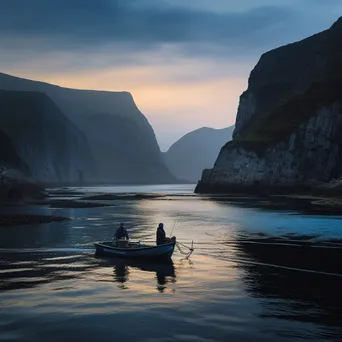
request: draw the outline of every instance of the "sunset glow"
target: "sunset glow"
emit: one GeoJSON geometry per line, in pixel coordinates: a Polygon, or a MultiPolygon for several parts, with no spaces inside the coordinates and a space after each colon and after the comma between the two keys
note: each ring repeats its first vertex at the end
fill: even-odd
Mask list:
{"type": "Polygon", "coordinates": [[[203,126],[223,128],[234,124],[240,95],[246,89],[249,75],[263,53],[271,49],[304,38],[329,26],[337,17],[342,5],[339,1],[326,1],[304,0],[298,5],[298,1],[245,0],[238,2],[218,0],[210,1],[201,0],[173,1],[165,0],[158,2],[147,0],[139,2],[120,2],[113,0],[90,2],[81,7],[70,2],[44,2],[36,0],[29,2],[17,0],[6,4],[5,10],[0,13],[0,40],[3,46],[0,62],[2,72],[72,88],[131,92],[139,109],[144,113],[153,127],[162,151],[166,149],[185,133],[203,126]],[[22,10],[20,16],[11,18],[5,14],[16,10],[18,1],[22,10]],[[36,5],[38,11],[31,11],[36,5]]]}

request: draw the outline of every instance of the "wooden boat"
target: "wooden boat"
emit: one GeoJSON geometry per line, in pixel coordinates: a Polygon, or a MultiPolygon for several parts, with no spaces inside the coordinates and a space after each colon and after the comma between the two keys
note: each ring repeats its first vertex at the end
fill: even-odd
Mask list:
{"type": "Polygon", "coordinates": [[[139,242],[131,242],[127,240],[119,240],[114,242],[112,241],[97,242],[93,245],[95,245],[97,255],[109,255],[117,257],[134,258],[142,258],[165,259],[170,259],[174,251],[176,240],[174,237],[164,244],[160,245],[146,245],[139,242]]]}

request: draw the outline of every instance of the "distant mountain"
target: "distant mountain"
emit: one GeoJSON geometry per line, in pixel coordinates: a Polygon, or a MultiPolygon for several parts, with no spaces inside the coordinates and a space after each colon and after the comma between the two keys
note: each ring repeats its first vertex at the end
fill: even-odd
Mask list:
{"type": "Polygon", "coordinates": [[[159,148],[155,141],[154,135],[146,132],[146,128],[138,124],[135,120],[118,115],[106,114],[96,114],[92,115],[84,115],[79,122],[80,127],[88,137],[93,155],[98,166],[97,171],[98,178],[103,182],[110,182],[114,180],[121,183],[160,183],[169,182],[174,179],[169,172],[159,156],[160,152],[159,148]]]}
{"type": "Polygon", "coordinates": [[[98,182],[159,183],[175,182],[175,179],[168,170],[165,165],[152,128],[145,117],[136,106],[130,93],[124,92],[115,92],[68,89],[45,83],[23,79],[0,73],[0,89],[19,91],[33,91],[45,93],[52,99],[65,115],[84,131],[89,138],[91,150],[95,153],[94,157],[97,163],[96,167],[98,174],[93,178],[93,182],[98,182]]]}
{"type": "Polygon", "coordinates": [[[164,159],[168,168],[174,176],[180,179],[197,182],[201,177],[203,169],[212,167],[219,153],[222,146],[226,143],[231,140],[234,126],[223,129],[216,129],[205,127],[198,129],[187,134],[172,145],[168,151],[164,153],[164,159]]]}
{"type": "MultiPolygon", "coordinates": [[[[0,90],[0,127],[10,138],[16,151],[20,157],[29,167],[33,178],[43,182],[56,183],[77,182],[81,174],[87,178],[91,177],[94,165],[86,137],[59,109],[47,95],[42,93],[34,92],[5,91],[0,90]]],[[[8,153],[8,157],[15,158],[13,151],[8,153]]]]}

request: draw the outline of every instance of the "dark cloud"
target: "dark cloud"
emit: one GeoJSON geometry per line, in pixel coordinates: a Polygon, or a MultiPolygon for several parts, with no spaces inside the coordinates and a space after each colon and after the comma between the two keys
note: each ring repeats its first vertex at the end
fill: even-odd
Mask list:
{"type": "Polygon", "coordinates": [[[192,8],[170,6],[160,1],[154,1],[152,5],[150,0],[129,1],[124,0],[60,0],[56,1],[38,0],[1,0],[0,23],[1,37],[7,37],[31,39],[40,39],[42,45],[59,48],[63,47],[68,48],[90,45],[123,43],[136,45],[138,49],[151,45],[166,43],[222,43],[238,45],[251,43],[261,39],[261,33],[265,30],[284,22],[289,22],[294,15],[293,11],[285,7],[272,6],[256,8],[245,12],[221,13],[199,10],[192,8]]]}
{"type": "Polygon", "coordinates": [[[37,61],[43,66],[48,64],[47,68],[78,69],[130,64],[172,63],[172,58],[183,56],[192,58],[228,59],[255,63],[262,53],[275,47],[301,39],[328,27],[338,16],[338,9],[342,9],[341,0],[303,0],[299,5],[297,0],[259,0],[256,8],[256,0],[71,0],[0,0],[0,42],[2,49],[0,57],[0,68],[7,69],[17,65],[33,63],[37,61]],[[165,53],[165,47],[171,48],[171,54],[165,53]],[[151,56],[157,58],[152,63],[151,56]],[[59,57],[50,56],[56,53],[59,57]]]}

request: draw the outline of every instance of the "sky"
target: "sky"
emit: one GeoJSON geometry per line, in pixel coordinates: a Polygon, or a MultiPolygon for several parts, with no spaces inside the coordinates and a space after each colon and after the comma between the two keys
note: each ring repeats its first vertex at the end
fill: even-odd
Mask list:
{"type": "Polygon", "coordinates": [[[247,88],[248,76],[262,54],[271,49],[299,40],[330,27],[342,14],[342,0],[115,0],[0,0],[0,71],[14,75],[74,88],[131,92],[137,105],[147,118],[153,127],[162,152],[174,142],[189,131],[205,126],[216,128],[223,128],[234,124],[240,95],[247,88]]]}

